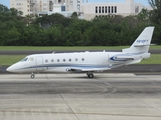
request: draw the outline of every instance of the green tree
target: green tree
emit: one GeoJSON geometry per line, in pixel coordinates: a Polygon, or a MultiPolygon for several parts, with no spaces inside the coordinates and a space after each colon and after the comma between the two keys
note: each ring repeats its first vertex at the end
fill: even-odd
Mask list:
{"type": "Polygon", "coordinates": [[[156,23],[157,24],[161,24],[161,1],[159,0],[148,0],[150,5],[153,9],[151,12],[151,18],[152,22],[156,23]]]}
{"type": "Polygon", "coordinates": [[[42,27],[47,28],[51,26],[59,25],[68,26],[70,23],[70,19],[65,17],[66,16],[60,15],[62,14],[54,13],[56,14],[48,15],[44,15],[44,16],[37,19],[36,22],[37,24],[41,24],[42,27]]]}
{"type": "Polygon", "coordinates": [[[5,13],[9,11],[9,9],[5,6],[1,4],[0,5],[0,13],[5,13]]]}
{"type": "Polygon", "coordinates": [[[78,16],[76,12],[73,12],[71,16],[71,19],[76,20],[78,20],[78,16]]]}
{"type": "Polygon", "coordinates": [[[20,16],[24,13],[21,11],[16,10],[18,9],[13,8],[11,8],[10,11],[11,16],[20,16]]]}
{"type": "Polygon", "coordinates": [[[34,22],[34,16],[32,15],[26,15],[24,19],[24,21],[27,26],[32,23],[34,22]]]}
{"type": "Polygon", "coordinates": [[[143,8],[142,10],[137,16],[140,21],[145,21],[149,20],[149,14],[148,10],[143,8]]]}

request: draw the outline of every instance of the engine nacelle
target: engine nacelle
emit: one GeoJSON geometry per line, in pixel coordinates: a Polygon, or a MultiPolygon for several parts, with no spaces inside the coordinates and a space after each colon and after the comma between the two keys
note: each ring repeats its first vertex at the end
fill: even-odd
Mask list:
{"type": "Polygon", "coordinates": [[[71,72],[71,69],[67,68],[66,70],[67,72],[71,72]]]}
{"type": "Polygon", "coordinates": [[[140,60],[149,58],[150,57],[150,53],[140,53],[136,54],[138,53],[134,54],[128,54],[130,53],[126,54],[119,54],[114,56],[110,58],[111,61],[116,62],[123,62],[130,61],[139,60],[140,58],[140,60]]]}

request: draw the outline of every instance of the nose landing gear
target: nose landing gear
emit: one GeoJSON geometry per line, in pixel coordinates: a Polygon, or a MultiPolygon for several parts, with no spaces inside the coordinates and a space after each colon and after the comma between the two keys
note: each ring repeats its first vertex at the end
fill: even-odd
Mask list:
{"type": "Polygon", "coordinates": [[[34,79],[35,78],[35,74],[33,72],[30,77],[32,78],[30,79],[34,79]]]}

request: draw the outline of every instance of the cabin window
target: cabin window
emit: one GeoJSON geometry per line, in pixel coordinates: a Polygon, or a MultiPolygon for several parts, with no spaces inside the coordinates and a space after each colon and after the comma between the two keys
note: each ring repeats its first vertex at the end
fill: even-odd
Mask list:
{"type": "Polygon", "coordinates": [[[71,59],[68,60],[71,62],[71,59]]]}
{"type": "Polygon", "coordinates": [[[48,61],[46,58],[45,62],[47,63],[48,61]]]}
{"type": "Polygon", "coordinates": [[[78,61],[77,57],[75,60],[76,61],[78,61]]]}
{"type": "Polygon", "coordinates": [[[25,58],[20,61],[22,62],[29,60],[27,59],[29,58],[25,58]]]}
{"type": "Polygon", "coordinates": [[[58,60],[57,58],[57,62],[60,62],[59,58],[58,60]]]}
{"type": "Polygon", "coordinates": [[[51,61],[52,62],[54,62],[53,58],[51,61]]]}
{"type": "Polygon", "coordinates": [[[82,61],[84,61],[84,58],[82,58],[82,61]]]}
{"type": "Polygon", "coordinates": [[[63,63],[64,62],[67,60],[63,59],[63,63]]]}

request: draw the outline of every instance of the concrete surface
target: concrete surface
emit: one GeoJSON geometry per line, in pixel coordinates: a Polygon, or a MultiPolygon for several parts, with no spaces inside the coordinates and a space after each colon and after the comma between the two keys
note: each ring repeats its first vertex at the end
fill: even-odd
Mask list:
{"type": "Polygon", "coordinates": [[[37,74],[35,79],[30,79],[30,75],[26,74],[21,75],[17,74],[0,74],[0,120],[161,120],[161,75],[139,75],[120,73],[104,73],[102,74],[95,74],[95,79],[90,79],[84,74],[37,74]]]}

